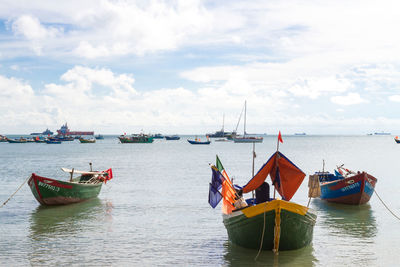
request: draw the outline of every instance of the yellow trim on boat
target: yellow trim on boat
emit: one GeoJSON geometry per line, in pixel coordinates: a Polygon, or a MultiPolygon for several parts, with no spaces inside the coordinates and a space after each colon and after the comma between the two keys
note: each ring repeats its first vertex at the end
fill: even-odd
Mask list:
{"type": "Polygon", "coordinates": [[[302,215],[304,215],[307,213],[308,209],[307,207],[294,203],[285,201],[283,200],[272,200],[272,201],[265,203],[261,203],[257,205],[248,207],[240,211],[248,218],[250,218],[269,211],[278,209],[279,208],[285,210],[302,215]]]}
{"type": "Polygon", "coordinates": [[[279,206],[275,211],[275,217],[274,234],[274,246],[273,251],[276,255],[278,253],[279,247],[280,238],[281,228],[280,230],[281,220],[280,216],[281,212],[281,208],[279,206]]]}

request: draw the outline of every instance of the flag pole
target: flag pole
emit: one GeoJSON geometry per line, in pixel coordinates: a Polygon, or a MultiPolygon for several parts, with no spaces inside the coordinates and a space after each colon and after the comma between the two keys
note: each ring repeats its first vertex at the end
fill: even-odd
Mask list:
{"type": "MultiPolygon", "coordinates": [[[[254,171],[255,155],[255,142],[253,142],[253,150],[252,165],[252,177],[254,177],[254,171]]],[[[252,197],[254,201],[255,194],[254,193],[254,189],[252,192],[252,197]]]]}

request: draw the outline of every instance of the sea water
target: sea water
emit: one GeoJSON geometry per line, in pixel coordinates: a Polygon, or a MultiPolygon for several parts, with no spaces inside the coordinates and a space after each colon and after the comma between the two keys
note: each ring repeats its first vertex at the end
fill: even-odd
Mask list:
{"type": "MultiPolygon", "coordinates": [[[[89,170],[90,161],[95,170],[113,169],[114,178],[105,185],[97,198],[81,203],[63,206],[45,207],[38,204],[26,184],[0,211],[0,266],[48,265],[57,266],[152,266],[156,265],[195,266],[342,266],[350,265],[369,266],[397,266],[400,261],[400,222],[383,205],[374,193],[368,205],[352,206],[330,204],[317,199],[311,200],[310,207],[318,214],[311,246],[293,251],[281,251],[276,255],[269,251],[262,251],[256,262],[257,250],[246,249],[230,243],[222,221],[220,206],[213,210],[208,203],[208,189],[211,176],[210,163],[214,163],[217,153],[235,184],[244,185],[252,176],[252,144],[237,144],[230,142],[213,142],[209,145],[190,145],[184,137],[177,141],[156,140],[151,144],[120,144],[115,136],[109,136],[92,144],[81,144],[77,140],[56,145],[37,143],[18,144],[0,143],[0,204],[6,200],[31,173],[51,178],[68,180],[68,174],[61,171],[61,167],[89,170]]],[[[336,165],[345,164],[346,168],[358,171],[365,171],[377,178],[376,191],[391,211],[400,216],[400,166],[399,161],[400,149],[391,136],[308,136],[285,136],[279,150],[305,172],[307,176],[292,201],[304,205],[308,203],[308,175],[320,171],[325,160],[325,170],[333,171],[336,165]]],[[[266,136],[262,144],[256,144],[255,172],[259,169],[276,150],[276,136],[266,136]]]]}

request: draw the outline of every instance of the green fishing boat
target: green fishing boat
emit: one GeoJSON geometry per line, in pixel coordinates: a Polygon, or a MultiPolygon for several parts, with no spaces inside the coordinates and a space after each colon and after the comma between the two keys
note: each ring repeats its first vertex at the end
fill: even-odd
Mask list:
{"type": "Polygon", "coordinates": [[[70,177],[69,181],[62,181],[39,176],[33,173],[28,181],[28,184],[34,196],[41,205],[61,205],[75,203],[84,201],[98,196],[100,192],[103,183],[107,182],[108,180],[112,179],[112,170],[110,169],[103,171],[78,171],[62,168],[63,171],[69,173],[70,177]],[[80,174],[77,177],[73,177],[74,174],[80,174]]]}
{"type": "Polygon", "coordinates": [[[79,138],[80,143],[95,143],[96,141],[96,139],[94,138],[90,139],[82,138],[83,137],[79,138]]]}
{"type": "Polygon", "coordinates": [[[223,215],[223,222],[227,230],[229,239],[234,243],[243,247],[254,249],[259,249],[261,245],[263,250],[274,250],[274,248],[281,250],[292,250],[301,248],[309,245],[312,241],[313,233],[313,229],[317,216],[306,207],[298,204],[281,200],[274,200],[246,208],[242,210],[234,211],[231,214],[223,215]],[[280,232],[279,236],[275,236],[275,231],[280,232]]]}
{"type": "Polygon", "coordinates": [[[280,250],[293,250],[307,246],[312,242],[313,230],[317,216],[312,210],[305,206],[290,201],[304,179],[305,174],[285,156],[277,150],[260,169],[253,177],[245,186],[241,187],[233,184],[217,156],[216,166],[212,165],[212,178],[209,189],[209,203],[214,209],[222,199],[223,222],[231,242],[243,247],[254,249],[272,250],[276,252],[280,250]],[[265,180],[269,175],[275,190],[272,199],[269,193],[269,185],[265,180]],[[255,192],[255,196],[245,200],[242,194],[255,192]],[[275,198],[275,192],[279,193],[282,199],[275,198]]]}
{"type": "Polygon", "coordinates": [[[121,143],[151,143],[154,141],[154,137],[148,135],[142,134],[136,135],[138,134],[135,134],[130,136],[122,135],[118,137],[121,143]]]}

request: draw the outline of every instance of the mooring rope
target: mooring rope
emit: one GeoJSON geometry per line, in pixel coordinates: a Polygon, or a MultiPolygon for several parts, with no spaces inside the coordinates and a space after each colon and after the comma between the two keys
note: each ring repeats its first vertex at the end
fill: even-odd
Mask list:
{"type": "Polygon", "coordinates": [[[22,187],[31,177],[32,176],[28,176],[28,177],[19,187],[7,200],[3,203],[0,207],[1,208],[6,205],[9,200],[19,191],[22,187]]]}
{"type": "Polygon", "coordinates": [[[393,213],[389,208],[380,197],[376,190],[375,189],[375,193],[379,199],[386,208],[393,216],[399,220],[400,220],[400,217],[393,213]]]}
{"type": "Polygon", "coordinates": [[[264,213],[263,217],[264,221],[263,224],[263,229],[261,239],[260,247],[258,252],[254,260],[257,261],[257,259],[259,256],[261,252],[263,243],[265,230],[266,220],[266,216],[267,202],[265,202],[264,213]]]}

